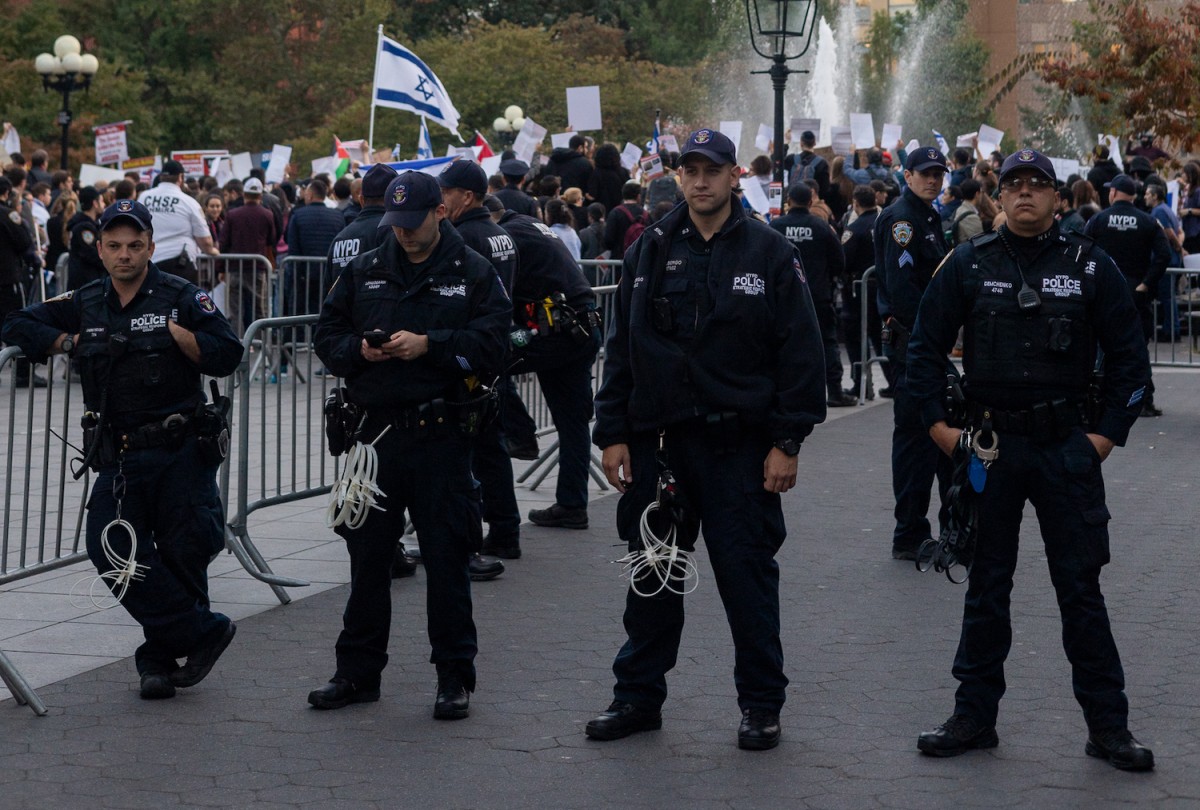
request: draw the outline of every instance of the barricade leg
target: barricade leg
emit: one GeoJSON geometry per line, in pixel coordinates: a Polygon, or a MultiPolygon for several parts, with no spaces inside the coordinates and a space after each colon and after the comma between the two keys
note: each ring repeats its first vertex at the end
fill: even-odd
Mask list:
{"type": "Polygon", "coordinates": [[[28,705],[38,717],[47,714],[47,709],[37,694],[2,651],[0,651],[0,676],[18,704],[28,705]]]}

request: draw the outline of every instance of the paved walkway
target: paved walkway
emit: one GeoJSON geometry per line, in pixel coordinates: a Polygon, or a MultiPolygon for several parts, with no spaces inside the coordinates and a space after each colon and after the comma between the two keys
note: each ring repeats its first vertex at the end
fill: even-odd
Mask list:
{"type": "MultiPolygon", "coordinates": [[[[321,524],[323,505],[315,501],[262,512],[253,529],[278,572],[315,581],[287,607],[223,556],[213,586],[214,603],[239,618],[239,635],[208,680],[171,701],[139,701],[130,654],[139,633],[115,610],[58,622],[55,611],[68,613],[70,574],[37,578],[0,594],[0,622],[105,625],[90,637],[71,629],[56,655],[93,657],[100,666],[64,679],[39,679],[47,717],[0,700],[0,807],[434,807],[443,808],[1038,807],[1200,807],[1200,661],[1197,628],[1196,474],[1200,448],[1200,374],[1156,371],[1163,418],[1144,422],[1106,465],[1114,558],[1103,580],[1126,667],[1134,732],[1157,752],[1157,772],[1125,775],[1083,755],[1084,723],[1072,696],[1053,597],[1031,511],[1014,596],[1014,640],[996,750],[943,761],[918,756],[914,736],[950,713],[954,683],[948,672],[958,635],[962,587],[890,559],[889,407],[857,409],[819,428],[802,450],[799,488],[784,499],[790,536],[782,551],[784,642],[791,682],[781,747],[765,754],[738,751],[730,637],[705,559],[699,591],[688,598],[689,619],[661,730],[605,745],[585,740],[581,727],[611,699],[611,658],[622,638],[620,614],[624,588],[613,560],[615,497],[596,499],[587,532],[523,528],[524,556],[501,578],[474,588],[480,639],[479,686],[469,720],[444,724],[430,719],[434,678],[425,638],[423,575],[395,582],[392,652],[380,702],[324,713],[306,708],[306,693],[329,677],[344,598],[344,554],[321,524]]],[[[38,655],[18,652],[23,634],[7,634],[2,646],[32,680],[38,655]]]]}

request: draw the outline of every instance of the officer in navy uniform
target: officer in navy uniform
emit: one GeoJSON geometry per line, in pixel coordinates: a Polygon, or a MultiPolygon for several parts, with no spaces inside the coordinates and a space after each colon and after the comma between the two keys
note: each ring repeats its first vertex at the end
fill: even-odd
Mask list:
{"type": "Polygon", "coordinates": [[[1062,617],[1062,642],[1072,668],[1074,693],[1083,710],[1089,733],[1085,752],[1126,770],[1152,769],[1154,755],[1129,734],[1123,672],[1099,584],[1100,568],[1109,561],[1108,519],[1101,466],[1115,445],[1124,445],[1150,378],[1147,353],[1128,287],[1112,260],[1086,237],[1061,231],[1054,218],[1056,176],[1050,160],[1028,148],[1008,157],[1000,171],[1001,204],[1008,221],[997,232],[980,235],[955,249],[932,280],[923,298],[909,350],[909,386],[929,435],[948,458],[959,443],[962,430],[947,425],[945,359],[962,326],[967,428],[995,434],[980,439],[980,446],[994,445],[999,455],[983,474],[982,491],[976,498],[978,534],[965,602],[961,637],[952,672],[959,683],[954,713],[946,723],[919,736],[917,748],[928,755],[951,756],[999,744],[994,724],[1005,685],[1003,666],[1012,641],[1009,608],[1024,503],[1032,501],[1041,528],[1046,558],[1062,617]],[[1087,403],[1097,352],[1104,353],[1103,384],[1087,403]]]}
{"type": "Polygon", "coordinates": [[[537,201],[521,189],[520,185],[529,171],[530,165],[516,158],[510,158],[500,163],[499,169],[504,178],[506,183],[505,187],[495,192],[495,196],[504,204],[506,210],[534,217],[539,216],[537,201]]]}
{"type": "Polygon", "coordinates": [[[89,436],[85,437],[87,459],[99,473],[88,502],[87,552],[114,595],[123,588],[113,577],[118,565],[103,548],[106,541],[115,557],[130,558],[132,541],[126,528],[112,525],[118,518],[133,527],[139,575],[130,580],[120,603],[142,626],[146,640],[134,654],[144,699],[173,698],[176,688],[193,686],[206,676],[237,630],[229,619],[209,607],[207,565],[224,547],[224,517],[216,480],[220,436],[205,412],[201,375],[227,376],[237,369],[243,346],[206,292],[180,278],[160,271],[150,260],[154,249],[151,214],[141,203],[123,199],[106,208],[99,220],[99,254],[110,276],[11,315],[4,326],[4,340],[20,346],[34,362],[45,362],[48,354],[74,354],[80,367],[89,436]]]}
{"type": "MultiPolygon", "coordinates": [[[[1111,256],[1128,284],[1138,313],[1145,341],[1150,342],[1154,329],[1153,298],[1171,260],[1171,249],[1162,226],[1149,214],[1135,206],[1139,195],[1138,183],[1130,175],[1120,174],[1105,184],[1111,204],[1089,220],[1084,232],[1111,256]]],[[[1160,417],[1163,413],[1154,403],[1154,386],[1151,380],[1142,404],[1141,416],[1160,417]]]]}
{"type": "MultiPolygon", "coordinates": [[[[853,388],[845,393],[857,397],[859,393],[861,369],[854,364],[861,364],[862,350],[861,328],[862,324],[862,285],[855,285],[874,264],[874,225],[879,214],[874,190],[870,186],[860,185],[853,190],[852,204],[856,217],[845,229],[841,238],[846,277],[843,292],[843,306],[842,317],[848,355],[851,363],[853,388]]],[[[867,338],[876,356],[883,354],[880,336],[881,326],[875,289],[877,276],[873,276],[866,296],[868,307],[867,338]]],[[[873,398],[873,388],[868,384],[866,398],[873,398]]],[[[882,368],[889,374],[889,366],[885,363],[882,368]]]]}
{"type": "Polygon", "coordinates": [[[892,449],[892,472],[896,522],[892,543],[892,559],[915,560],[921,544],[932,535],[927,515],[931,489],[936,473],[942,502],[938,523],[946,524],[945,494],[952,466],[929,439],[907,385],[906,349],[922,295],[937,266],[949,250],[933,200],[940,194],[947,167],[945,157],[935,148],[920,147],[908,155],[904,176],[907,186],[899,198],[879,214],[874,227],[875,263],[880,282],[878,289],[879,312],[885,323],[884,352],[891,366],[894,418],[892,449]]]}
{"type": "MultiPolygon", "coordinates": [[[[763,751],[778,744],[786,687],[780,631],[777,552],[786,536],[779,495],[795,486],[799,445],[826,414],[822,339],[798,254],[785,237],[749,217],[732,192],[738,176],[734,143],[714,129],[692,132],[681,154],[680,179],[686,202],[646,229],[625,255],[617,308],[606,348],[603,384],[597,396],[593,442],[602,449],[605,477],[623,495],[617,507],[617,531],[632,553],[644,547],[638,524],[646,507],[655,500],[659,474],[655,463],[660,447],[688,505],[678,542],[683,549],[694,543],[701,527],[734,641],[734,678],[742,717],[737,736],[740,748],[763,751]]],[[[587,736],[608,741],[661,726],[667,672],[675,666],[684,620],[683,595],[665,588],[650,597],[637,594],[630,583],[623,622],[628,638],[614,661],[614,702],[586,726],[587,736]]],[[[642,593],[658,588],[652,577],[638,581],[642,593]]]]}
{"type": "MultiPolygon", "coordinates": [[[[492,556],[513,559],[521,557],[519,541],[521,517],[515,493],[511,458],[502,443],[499,420],[493,420],[481,431],[474,444],[473,470],[482,487],[483,520],[489,527],[483,546],[483,554],[472,558],[472,578],[476,580],[492,579],[504,571],[503,564],[492,556]]],[[[483,202],[487,192],[487,175],[479,164],[465,160],[456,160],[437,177],[447,209],[447,216],[468,246],[488,259],[510,293],[517,266],[517,254],[514,239],[493,221],[483,202]]],[[[505,374],[497,384],[503,388],[511,384],[505,374]]]]}
{"type": "Polygon", "coordinates": [[[333,282],[356,256],[374,249],[391,235],[389,230],[378,228],[384,213],[385,194],[388,186],[398,173],[388,164],[380,163],[372,166],[362,179],[361,191],[364,205],[354,219],[334,239],[331,243],[322,280],[322,289],[328,292],[333,282]]]}
{"type": "Polygon", "coordinates": [[[856,405],[858,400],[843,393],[842,386],[843,370],[837,336],[837,316],[833,300],[836,285],[844,273],[844,257],[840,249],[837,236],[828,221],[811,213],[809,209],[813,195],[812,188],[800,181],[788,190],[788,209],[786,214],[772,219],[769,227],[783,234],[797,249],[806,275],[823,340],[827,390],[827,405],[831,407],[843,407],[856,405]]]}
{"type": "MultiPolygon", "coordinates": [[[[555,503],[548,508],[531,510],[527,516],[536,526],[581,529],[588,528],[588,473],[590,461],[589,424],[593,414],[592,368],[600,343],[600,330],[588,322],[588,314],[595,309],[595,294],[567,247],[550,228],[535,218],[507,210],[498,223],[516,244],[518,268],[512,287],[513,323],[521,328],[535,322],[539,331],[525,346],[513,348],[511,374],[535,373],[558,434],[559,456],[555,503]],[[573,314],[553,307],[555,326],[549,327],[544,316],[547,299],[558,295],[573,314]]],[[[502,406],[504,425],[532,423],[518,398],[506,398],[502,406]]]]}
{"type": "Polygon", "coordinates": [[[351,567],[351,588],[336,649],[336,671],[330,682],[309,694],[308,702],[318,709],[336,709],[352,703],[378,700],[390,629],[390,565],[408,513],[416,530],[427,579],[427,632],[438,679],[434,718],[459,719],[469,714],[469,693],[475,689],[476,628],[473,621],[468,562],[481,543],[478,485],[471,475],[471,437],[464,426],[477,418],[478,390],[472,381],[490,381],[504,366],[511,305],[501,282],[488,261],[468,248],[447,219],[437,180],[421,172],[404,172],[389,184],[381,227],[389,227],[393,236],[375,250],[358,255],[338,278],[324,303],[314,337],[315,351],[331,372],[345,379],[350,401],[366,412],[358,440],[373,444],[378,457],[379,510],[371,509],[361,526],[340,525],[335,530],[347,543],[351,567]],[[378,330],[386,334],[376,347],[365,336],[378,330]]]}

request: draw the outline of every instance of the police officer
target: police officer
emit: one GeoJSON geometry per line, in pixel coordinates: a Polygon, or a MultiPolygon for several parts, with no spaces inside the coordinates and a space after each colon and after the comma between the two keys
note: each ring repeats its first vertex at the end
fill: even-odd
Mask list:
{"type": "MultiPolygon", "coordinates": [[[[21,308],[25,300],[24,291],[26,257],[33,245],[33,241],[17,207],[10,204],[12,185],[7,177],[0,176],[0,323],[10,313],[21,308]]],[[[46,379],[32,374],[28,360],[18,360],[16,368],[16,386],[27,387],[32,383],[37,387],[46,387],[46,379]]]]}
{"type": "Polygon", "coordinates": [[[835,286],[844,273],[844,258],[836,235],[828,221],[811,213],[809,209],[813,195],[811,187],[800,181],[789,188],[787,213],[772,220],[769,226],[784,235],[797,249],[804,269],[823,340],[827,393],[827,405],[831,407],[845,407],[857,404],[857,400],[843,393],[842,386],[843,370],[837,336],[837,316],[833,301],[835,286]]]}
{"type": "MultiPolygon", "coordinates": [[[[779,715],[788,681],[783,671],[776,554],[786,535],[779,495],[795,486],[799,444],[825,416],[824,375],[819,328],[798,256],[786,238],[748,216],[733,194],[737,173],[734,143],[714,129],[692,132],[681,153],[680,184],[687,201],[650,226],[625,255],[616,314],[606,349],[604,381],[596,399],[595,444],[603,449],[604,474],[621,494],[617,531],[633,553],[643,549],[640,519],[657,494],[656,455],[672,470],[688,506],[679,547],[691,546],[701,526],[735,643],[734,677],[742,718],[738,733],[739,747],[755,750],[774,748],[780,737],[779,715]]],[[[629,638],[616,656],[614,699],[608,710],[588,723],[585,731],[592,739],[609,740],[662,726],[660,709],[667,695],[666,673],[675,666],[684,619],[683,595],[666,587],[647,597],[657,586],[650,577],[631,582],[623,620],[629,638]]]]}
{"type": "MultiPolygon", "coordinates": [[[[513,348],[511,374],[535,373],[557,431],[559,446],[559,462],[554,505],[530,511],[528,517],[534,525],[585,530],[588,526],[588,470],[590,462],[589,424],[593,414],[592,369],[600,339],[599,321],[594,321],[595,295],[568,248],[547,225],[532,217],[509,210],[500,219],[499,225],[511,236],[517,251],[518,270],[512,287],[513,323],[517,328],[538,330],[524,346],[513,348]]],[[[519,399],[511,396],[502,404],[505,425],[529,419],[519,399]]]]}
{"type": "Polygon", "coordinates": [[[467,247],[448,221],[437,180],[419,172],[403,172],[389,184],[381,227],[390,227],[393,237],[351,261],[326,298],[314,336],[315,350],[330,371],[346,380],[349,400],[366,413],[357,440],[375,446],[380,510],[371,509],[362,524],[342,524],[335,529],[346,541],[351,563],[351,588],[336,649],[336,671],[330,682],[309,694],[308,703],[319,709],[337,709],[352,703],[378,700],[381,674],[386,664],[390,621],[390,567],[407,511],[415,528],[427,578],[427,631],[438,676],[435,719],[459,719],[469,714],[469,693],[475,689],[476,632],[472,614],[468,560],[482,541],[477,488],[470,469],[471,439],[465,427],[479,418],[476,381],[490,381],[504,367],[510,306],[502,285],[488,261],[467,247]]]}
{"type": "Polygon", "coordinates": [[[387,238],[392,237],[389,230],[379,228],[379,222],[384,215],[384,204],[387,187],[397,175],[397,171],[388,164],[381,163],[373,165],[362,179],[362,194],[363,206],[355,218],[335,237],[330,246],[322,283],[322,290],[328,290],[354,258],[377,247],[387,238]]]}
{"type": "Polygon", "coordinates": [[[77,289],[89,282],[105,278],[107,272],[98,252],[99,228],[97,221],[103,210],[100,192],[90,186],[82,189],[79,193],[79,209],[67,223],[70,234],[68,273],[68,289],[77,289]]]}
{"type": "Polygon", "coordinates": [[[79,362],[85,405],[85,459],[99,472],[88,503],[87,550],[99,573],[127,611],[143,628],[145,641],[134,654],[144,699],[173,698],[177,687],[191,687],[204,678],[235,635],[236,627],[228,618],[209,609],[206,566],[224,546],[223,512],[216,482],[217,467],[228,440],[227,428],[205,403],[200,375],[225,376],[236,370],[243,348],[207,293],[180,278],[160,271],[150,260],[154,250],[151,213],[139,203],[123,199],[106,208],[99,221],[99,253],[110,276],[13,314],[4,325],[4,340],[18,345],[36,362],[44,362],[48,354],[73,354],[79,362]],[[138,570],[130,579],[119,575],[135,562],[138,570]]]}
{"type": "Polygon", "coordinates": [[[917,748],[928,755],[950,756],[999,744],[994,724],[1005,685],[1003,666],[1011,644],[1009,601],[1017,559],[1018,537],[1025,500],[1034,503],[1062,618],[1064,648],[1072,667],[1072,684],[1088,725],[1087,755],[1108,759],[1117,768],[1143,770],[1153,768],[1153,754],[1129,734],[1123,673],[1099,585],[1100,568],[1109,560],[1108,520],[1101,466],[1115,445],[1124,445],[1149,379],[1149,362],[1126,284],[1110,258],[1088,238],[1062,231],[1054,220],[1056,174],[1050,160],[1027,148],[1005,160],[1000,173],[1001,201],[1007,224],[956,248],[933,279],[923,299],[909,351],[909,386],[930,435],[948,458],[959,444],[962,431],[947,424],[945,357],[963,327],[967,428],[984,434],[977,443],[998,449],[976,499],[978,535],[965,603],[961,637],[952,672],[959,684],[953,716],[936,730],[920,734],[917,748]],[[1104,385],[1090,410],[1085,403],[1098,348],[1104,355],[1104,385]]]}
{"type": "MultiPolygon", "coordinates": [[[[868,185],[855,186],[852,196],[852,205],[855,217],[847,226],[841,237],[846,276],[842,299],[843,303],[842,320],[852,372],[853,387],[847,394],[857,398],[860,389],[862,346],[862,286],[856,284],[875,262],[873,232],[878,213],[876,191],[868,185]]],[[[867,336],[876,356],[881,356],[880,324],[874,278],[865,294],[868,306],[867,336]]],[[[867,398],[874,398],[873,390],[868,373],[867,398]]],[[[889,367],[885,364],[883,368],[886,372],[889,367]]]]}
{"type": "Polygon", "coordinates": [[[951,471],[949,461],[940,454],[923,427],[916,406],[907,387],[906,360],[908,338],[913,327],[922,293],[948,248],[938,214],[931,204],[939,196],[947,169],[945,157],[937,149],[921,146],[908,155],[904,176],[907,187],[898,199],[880,213],[874,225],[875,263],[880,280],[878,291],[879,312],[885,323],[884,353],[893,369],[894,423],[892,450],[892,473],[896,522],[892,544],[892,559],[915,560],[922,543],[932,535],[927,515],[930,503],[930,491],[936,474],[943,503],[938,522],[945,524],[944,495],[951,471]]]}
{"type": "MultiPolygon", "coordinates": [[[[1149,342],[1153,335],[1154,327],[1153,300],[1155,291],[1170,261],[1170,245],[1160,224],[1149,214],[1135,207],[1139,189],[1136,181],[1127,174],[1119,174],[1106,184],[1110,202],[1109,206],[1088,220],[1085,231],[1114,261],[1129,286],[1139,318],[1144,339],[1149,342]]],[[[1140,415],[1153,417],[1162,416],[1162,411],[1154,404],[1154,386],[1152,380],[1147,387],[1140,415]]]]}
{"type": "Polygon", "coordinates": [[[534,217],[539,216],[537,202],[531,196],[521,189],[520,185],[529,171],[530,165],[516,158],[510,158],[500,163],[499,169],[505,180],[505,187],[495,192],[495,196],[504,204],[506,210],[534,217]]]}
{"type": "MultiPolygon", "coordinates": [[[[483,520],[489,527],[482,549],[487,558],[477,555],[472,558],[472,577],[477,580],[493,578],[504,570],[499,560],[490,560],[491,555],[515,560],[521,556],[519,540],[521,517],[515,494],[511,460],[501,440],[499,420],[493,420],[481,431],[474,444],[473,470],[482,487],[483,520]]],[[[516,247],[512,237],[493,221],[483,202],[487,192],[487,175],[478,163],[458,159],[438,176],[449,219],[468,246],[488,259],[510,292],[517,265],[516,247]]],[[[505,374],[497,385],[510,386],[505,374]]],[[[502,408],[507,400],[501,399],[502,408]]]]}

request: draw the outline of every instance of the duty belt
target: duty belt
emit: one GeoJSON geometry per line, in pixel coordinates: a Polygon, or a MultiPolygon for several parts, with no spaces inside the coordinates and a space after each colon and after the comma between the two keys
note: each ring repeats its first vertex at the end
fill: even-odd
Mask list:
{"type": "Polygon", "coordinates": [[[128,451],[152,448],[181,441],[183,437],[188,431],[192,420],[190,416],[176,413],[170,415],[161,421],[154,422],[130,429],[111,428],[111,432],[116,452],[128,451]]]}
{"type": "Polygon", "coordinates": [[[442,426],[454,423],[457,409],[441,397],[419,405],[392,408],[368,408],[369,413],[392,425],[395,429],[414,430],[442,426]]]}
{"type": "Polygon", "coordinates": [[[1074,427],[1087,424],[1084,402],[1061,398],[1038,403],[1027,409],[1014,411],[1003,410],[969,401],[966,406],[968,424],[976,428],[986,426],[999,433],[1027,436],[1042,440],[1057,437],[1074,427]]]}

